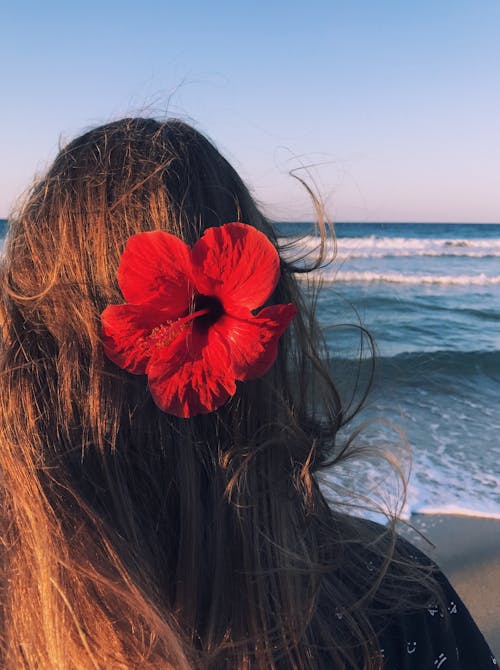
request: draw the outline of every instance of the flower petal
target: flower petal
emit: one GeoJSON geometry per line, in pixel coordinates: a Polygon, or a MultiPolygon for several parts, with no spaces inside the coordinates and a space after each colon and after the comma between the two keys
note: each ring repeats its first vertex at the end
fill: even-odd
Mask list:
{"type": "Polygon", "coordinates": [[[149,306],[125,305],[109,305],[101,314],[102,334],[102,340],[105,354],[112,361],[120,367],[134,374],[145,374],[147,363],[152,354],[146,341],[154,329],[168,322],[167,317],[163,311],[155,310],[149,306]]]}
{"type": "Polygon", "coordinates": [[[201,239],[197,241],[192,250],[193,274],[196,287],[199,293],[218,297],[227,313],[237,315],[242,307],[253,311],[262,306],[271,295],[279,279],[280,263],[277,251],[265,235],[251,226],[241,223],[230,223],[221,226],[207,229],[201,239]]]}
{"type": "Polygon", "coordinates": [[[291,303],[284,305],[275,305],[263,309],[254,317],[250,312],[247,319],[236,318],[229,316],[223,317],[212,327],[220,332],[221,338],[225,338],[229,346],[231,365],[236,379],[243,380],[249,380],[263,375],[272,365],[276,358],[279,338],[295,315],[297,310],[291,303]]]}
{"type": "Polygon", "coordinates": [[[121,290],[126,301],[135,304],[150,304],[159,309],[166,309],[172,317],[180,316],[187,312],[190,303],[192,290],[190,285],[191,275],[191,253],[189,247],[177,237],[163,231],[151,231],[132,236],[128,241],[120,263],[118,279],[121,290]]]}
{"type": "Polygon", "coordinates": [[[147,368],[149,386],[155,403],[165,412],[185,418],[214,411],[226,402],[236,391],[235,379],[232,372],[227,344],[213,328],[199,330],[195,322],[189,324],[189,330],[180,334],[170,347],[158,350],[152,357],[147,368]]]}

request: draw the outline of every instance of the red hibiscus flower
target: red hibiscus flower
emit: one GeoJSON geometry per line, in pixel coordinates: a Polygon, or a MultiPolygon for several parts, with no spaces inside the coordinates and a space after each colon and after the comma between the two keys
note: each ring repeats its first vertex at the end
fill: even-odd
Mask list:
{"type": "Polygon", "coordinates": [[[162,231],[147,232],[135,235],[128,240],[119,268],[118,279],[126,304],[108,306],[101,315],[103,347],[107,357],[120,367],[134,374],[146,374],[154,401],[163,411],[184,418],[216,410],[236,393],[236,380],[249,380],[263,375],[276,360],[278,339],[297,312],[292,304],[267,306],[254,314],[271,296],[279,279],[280,263],[277,251],[264,234],[245,224],[229,223],[222,226],[208,229],[192,249],[176,236],[162,231]]]}

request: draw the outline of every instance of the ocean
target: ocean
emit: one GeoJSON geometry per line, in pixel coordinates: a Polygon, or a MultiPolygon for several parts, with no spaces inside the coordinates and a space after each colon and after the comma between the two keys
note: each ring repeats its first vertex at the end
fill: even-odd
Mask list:
{"type": "MultiPolygon", "coordinates": [[[[322,283],[316,310],[330,351],[332,374],[342,394],[347,414],[356,407],[371,371],[372,360],[366,336],[361,336],[360,324],[372,335],[375,346],[375,369],[372,389],[359,414],[343,429],[342,439],[358,431],[355,442],[361,446],[385,449],[390,459],[394,453],[403,463],[410,480],[401,516],[409,518],[412,514],[456,513],[500,518],[500,225],[471,224],[337,223],[335,260],[313,273],[322,283]]],[[[359,496],[365,496],[368,508],[373,503],[392,506],[403,490],[380,459],[369,458],[344,464],[326,475],[326,480],[336,484],[334,497],[344,485],[346,501],[359,506],[359,496]],[[346,491],[356,492],[352,500],[346,491]]],[[[311,223],[276,223],[281,244],[295,243],[293,254],[313,257],[317,244],[311,223]]],[[[0,246],[7,230],[6,222],[0,219],[0,246]]],[[[307,291],[307,281],[298,277],[307,291]]]]}
{"type": "MultiPolygon", "coordinates": [[[[344,438],[360,429],[354,443],[367,447],[375,446],[399,457],[410,479],[402,515],[407,518],[414,514],[456,513],[500,518],[500,225],[461,224],[361,223],[337,223],[336,228],[336,257],[329,265],[313,273],[322,283],[317,306],[317,316],[324,330],[331,358],[332,374],[342,393],[347,413],[361,393],[355,389],[359,377],[361,386],[369,378],[371,367],[366,338],[360,339],[359,323],[372,335],[375,347],[375,370],[372,390],[362,410],[344,430],[344,438]]],[[[326,476],[340,484],[377,503],[391,506],[401,493],[398,482],[376,458],[345,465],[326,476]]],[[[295,240],[294,254],[312,252],[318,247],[310,224],[278,224],[277,229],[282,244],[295,240]]]]}

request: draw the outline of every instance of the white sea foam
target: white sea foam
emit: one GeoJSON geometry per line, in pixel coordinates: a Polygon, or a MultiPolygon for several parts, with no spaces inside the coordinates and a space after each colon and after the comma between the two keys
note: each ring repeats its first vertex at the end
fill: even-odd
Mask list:
{"type": "MultiPolygon", "coordinates": [[[[455,515],[484,518],[500,519],[500,504],[497,491],[485,486],[479,481],[471,482],[464,473],[446,459],[440,464],[433,464],[431,459],[415,455],[412,471],[408,485],[406,501],[403,507],[399,509],[398,515],[401,519],[409,520],[413,514],[432,515],[455,515]]],[[[382,466],[364,461],[356,467],[335,468],[333,472],[327,473],[324,479],[325,493],[329,492],[328,484],[343,485],[347,492],[354,490],[352,494],[346,493],[344,499],[341,495],[336,499],[353,506],[354,513],[374,518],[373,513],[380,509],[381,501],[387,502],[381,507],[396,513],[403,492],[395,486],[396,479],[382,466]],[[359,499],[355,492],[363,494],[359,499]],[[358,500],[360,504],[356,507],[358,500]]]]}
{"type": "MultiPolygon", "coordinates": [[[[385,429],[383,424],[371,424],[374,430],[373,434],[361,433],[363,445],[378,449],[396,458],[409,478],[404,507],[398,510],[398,501],[401,502],[402,491],[399,480],[384,461],[364,457],[335,466],[325,474],[326,482],[345,488],[346,494],[338,493],[337,500],[351,504],[356,503],[357,495],[369,501],[367,507],[373,510],[379,503],[389,502],[384,508],[399,512],[400,518],[408,520],[414,514],[436,515],[441,514],[451,514],[500,519],[500,472],[498,468],[498,451],[496,445],[491,443],[491,436],[487,436],[482,454],[469,448],[476,440],[476,433],[482,422],[481,416],[477,417],[477,426],[472,416],[463,427],[458,417],[462,414],[461,406],[455,411],[451,410],[449,415],[440,408],[435,411],[414,413],[414,408],[408,411],[402,406],[398,427],[406,434],[413,453],[410,466],[405,444],[397,434],[385,429]],[[426,417],[425,438],[422,433],[422,417],[426,417]],[[456,425],[461,427],[461,432],[457,433],[456,425]]],[[[384,410],[385,405],[374,406],[375,416],[387,415],[384,410]]],[[[357,513],[366,516],[366,509],[360,507],[357,513]]],[[[459,398],[455,398],[454,404],[459,403],[459,398]]]]}
{"type": "Polygon", "coordinates": [[[449,504],[451,505],[435,506],[427,506],[417,507],[411,510],[411,514],[428,515],[450,515],[471,517],[496,519],[500,520],[500,512],[493,510],[487,510],[460,506],[449,504]]]}
{"type": "MultiPolygon", "coordinates": [[[[321,270],[313,273],[324,282],[348,283],[359,282],[369,283],[378,282],[415,285],[426,284],[452,285],[459,286],[475,286],[500,285],[500,275],[488,276],[483,273],[475,275],[443,275],[418,273],[412,274],[406,274],[395,272],[353,271],[341,271],[332,266],[329,266],[321,270]]],[[[298,275],[299,280],[302,275],[298,275]]]]}
{"type": "Polygon", "coordinates": [[[407,275],[400,273],[353,272],[337,272],[332,279],[343,282],[361,281],[366,282],[382,282],[412,284],[442,284],[466,286],[471,285],[482,286],[492,284],[500,284],[500,276],[495,276],[489,277],[483,273],[476,275],[443,275],[421,274],[407,275]]]}
{"type": "MultiPolygon", "coordinates": [[[[455,239],[384,237],[372,236],[366,237],[338,238],[335,243],[332,239],[327,242],[327,252],[332,255],[336,248],[336,256],[338,260],[365,258],[404,257],[427,256],[434,257],[446,256],[480,258],[493,257],[500,257],[500,238],[467,239],[455,239]]],[[[296,246],[294,251],[301,253],[314,253],[318,248],[318,238],[314,236],[308,236],[296,240],[296,246]]],[[[286,245],[291,239],[280,239],[281,245],[286,245]]]]}

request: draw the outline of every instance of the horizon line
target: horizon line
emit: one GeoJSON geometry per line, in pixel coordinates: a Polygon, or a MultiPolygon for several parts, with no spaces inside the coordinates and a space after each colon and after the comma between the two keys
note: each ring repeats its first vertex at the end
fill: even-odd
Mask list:
{"type": "MultiPolygon", "coordinates": [[[[433,220],[422,221],[414,220],[375,220],[371,221],[365,220],[349,220],[337,220],[330,222],[333,226],[341,224],[350,224],[383,225],[390,224],[413,225],[500,225],[500,220],[496,221],[463,221],[441,220],[443,221],[433,220]]],[[[316,224],[317,222],[313,220],[297,219],[280,220],[276,219],[268,219],[273,224],[297,224],[301,223],[308,224],[316,224]]],[[[8,222],[8,217],[0,217],[0,222],[8,222]]]]}

